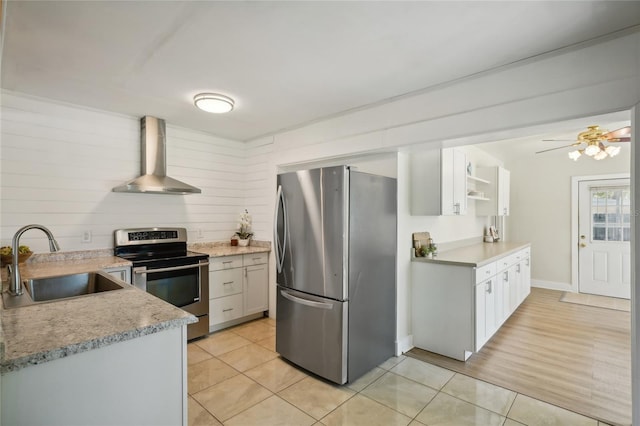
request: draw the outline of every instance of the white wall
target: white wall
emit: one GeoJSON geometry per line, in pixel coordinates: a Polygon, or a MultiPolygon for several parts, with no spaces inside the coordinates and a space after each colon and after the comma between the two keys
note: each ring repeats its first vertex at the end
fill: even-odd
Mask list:
{"type": "Polygon", "coordinates": [[[505,160],[505,167],[511,171],[511,213],[507,221],[510,241],[531,241],[532,265],[532,278],[534,285],[552,288],[577,291],[571,284],[571,246],[578,243],[571,240],[571,177],[620,173],[630,173],[630,144],[621,144],[621,152],[618,156],[599,161],[583,156],[576,162],[570,160],[563,151],[560,155],[535,155],[532,151],[530,155],[505,160]]]}
{"type": "MultiPolygon", "coordinates": [[[[511,129],[526,128],[530,129],[541,124],[621,110],[628,109],[640,99],[640,34],[634,33],[623,37],[535,58],[488,73],[461,80],[455,83],[436,87],[419,94],[382,105],[354,112],[275,135],[271,160],[273,174],[279,165],[295,164],[392,151],[413,145],[429,143],[431,147],[456,146],[501,139],[516,136],[508,133],[511,129]]],[[[399,235],[398,281],[398,340],[403,351],[411,346],[402,346],[410,341],[410,301],[411,293],[408,258],[403,254],[403,235],[399,235]]],[[[442,241],[458,239],[458,223],[440,224],[448,219],[433,218],[419,224],[422,229],[436,229],[436,238],[442,241]]],[[[401,234],[408,234],[419,225],[400,211],[399,228],[401,234]]],[[[398,180],[402,180],[402,164],[407,159],[399,157],[398,180]]],[[[263,191],[273,192],[274,186],[268,186],[268,179],[263,191]]],[[[469,236],[466,231],[460,233],[460,238],[469,236]]]]}
{"type": "MultiPolygon", "coordinates": [[[[111,188],[137,176],[140,169],[140,139],[139,118],[108,113],[4,92],[2,96],[0,158],[0,245],[9,245],[16,230],[29,223],[42,224],[51,230],[64,251],[81,250],[113,247],[113,230],[120,228],[156,226],[182,226],[188,228],[190,241],[197,241],[200,234],[203,241],[224,240],[232,235],[245,202],[245,178],[247,171],[260,166],[253,164],[248,168],[245,158],[246,148],[244,144],[215,137],[205,133],[174,127],[167,123],[167,175],[201,188],[202,193],[183,196],[144,194],[112,193],[111,188]],[[82,231],[92,231],[91,243],[82,243],[82,231]]],[[[21,240],[22,244],[29,245],[35,252],[48,252],[46,237],[38,231],[27,231],[21,240]]],[[[252,144],[252,158],[256,158],[259,148],[252,144]]]]}

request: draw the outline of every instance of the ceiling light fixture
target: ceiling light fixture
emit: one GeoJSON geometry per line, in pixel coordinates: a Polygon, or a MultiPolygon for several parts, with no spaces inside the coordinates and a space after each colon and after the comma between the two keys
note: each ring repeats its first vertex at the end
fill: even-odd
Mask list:
{"type": "Polygon", "coordinates": [[[568,153],[569,158],[575,161],[577,161],[580,157],[582,155],[582,151],[584,150],[576,150],[568,153]]]}
{"type": "Polygon", "coordinates": [[[589,142],[587,147],[585,149],[585,154],[592,157],[599,153],[601,150],[597,142],[589,142]]]}
{"type": "Polygon", "coordinates": [[[235,103],[233,99],[227,96],[215,93],[201,93],[194,96],[194,102],[195,106],[204,111],[212,113],[226,113],[233,110],[235,103]]]}
{"type": "MultiPolygon", "coordinates": [[[[571,160],[576,161],[584,154],[596,160],[601,160],[610,157],[614,157],[621,152],[621,147],[616,145],[610,144],[624,142],[631,142],[631,126],[626,126],[610,132],[602,129],[598,125],[587,126],[587,130],[579,133],[575,141],[568,145],[543,150],[536,152],[536,154],[572,147],[578,147],[567,154],[571,160]]],[[[543,141],[564,141],[559,139],[546,139],[543,141]]]]}
{"type": "Polygon", "coordinates": [[[605,152],[611,157],[613,157],[619,154],[621,150],[621,147],[619,146],[614,146],[610,145],[605,148],[605,152]]]}

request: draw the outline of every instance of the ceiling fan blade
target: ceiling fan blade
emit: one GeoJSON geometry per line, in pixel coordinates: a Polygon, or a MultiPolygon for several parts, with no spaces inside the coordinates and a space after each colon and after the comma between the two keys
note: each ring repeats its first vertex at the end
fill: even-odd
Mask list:
{"type": "Polygon", "coordinates": [[[607,139],[606,141],[610,143],[625,142],[630,142],[632,138],[628,137],[618,137],[620,138],[607,139]]]}
{"type": "Polygon", "coordinates": [[[581,144],[581,142],[577,142],[579,143],[574,143],[569,145],[553,148],[548,149],[536,152],[534,153],[537,154],[547,152],[555,150],[564,149],[564,148],[576,146],[581,144]]]}
{"type": "Polygon", "coordinates": [[[631,134],[631,128],[630,126],[626,126],[619,129],[603,134],[603,136],[602,137],[608,140],[630,138],[631,134]]]}

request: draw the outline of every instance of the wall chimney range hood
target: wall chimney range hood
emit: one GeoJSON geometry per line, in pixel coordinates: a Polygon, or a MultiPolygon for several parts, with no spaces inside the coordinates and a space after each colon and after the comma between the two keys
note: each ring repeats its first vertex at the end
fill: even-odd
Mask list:
{"type": "Polygon", "coordinates": [[[149,116],[145,116],[141,118],[141,176],[138,177],[122,185],[113,188],[113,192],[145,193],[158,194],[175,194],[179,195],[201,193],[200,189],[172,178],[166,175],[166,128],[164,120],[149,116]]]}

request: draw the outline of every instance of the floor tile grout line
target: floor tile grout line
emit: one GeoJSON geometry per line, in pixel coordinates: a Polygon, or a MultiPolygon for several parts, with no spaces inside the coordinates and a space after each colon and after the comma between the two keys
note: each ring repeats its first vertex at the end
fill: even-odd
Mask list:
{"type": "Polygon", "coordinates": [[[190,395],[189,396],[190,398],[203,409],[209,414],[217,421],[222,424],[223,422],[220,420],[212,413],[197,400],[190,395]]]}

